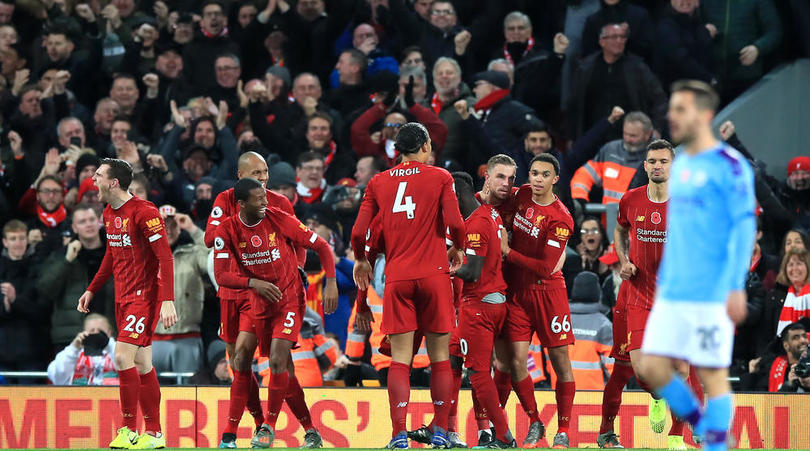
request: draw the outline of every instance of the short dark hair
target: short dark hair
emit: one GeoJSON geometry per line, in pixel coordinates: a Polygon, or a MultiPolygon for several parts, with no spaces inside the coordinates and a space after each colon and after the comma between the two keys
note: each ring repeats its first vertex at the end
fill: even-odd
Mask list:
{"type": "Polygon", "coordinates": [[[246,178],[239,179],[234,186],[234,196],[237,201],[243,201],[247,202],[249,200],[251,191],[257,188],[264,189],[264,186],[258,180],[248,177],[244,177],[246,178]]]}
{"type": "Polygon", "coordinates": [[[306,163],[311,161],[318,160],[324,163],[324,157],[320,154],[314,151],[307,151],[300,154],[297,163],[297,167],[300,168],[306,163]]]}
{"type": "Polygon", "coordinates": [[[560,174],[560,166],[559,162],[553,155],[546,153],[541,153],[533,158],[530,162],[529,168],[536,162],[543,162],[551,164],[554,168],[555,172],[555,176],[560,174]]]}
{"type": "Polygon", "coordinates": [[[133,170],[130,164],[126,161],[119,159],[109,158],[105,158],[100,160],[99,166],[106,165],[108,166],[108,176],[112,179],[118,179],[120,188],[127,191],[133,178],[133,170]]]}
{"type": "Polygon", "coordinates": [[[342,53],[348,53],[351,58],[353,63],[359,65],[361,69],[360,71],[361,75],[365,74],[368,68],[368,57],[358,49],[350,48],[343,51],[342,53]]]}
{"type": "Polygon", "coordinates": [[[388,167],[387,163],[384,158],[379,155],[369,155],[360,158],[364,158],[366,157],[371,158],[371,166],[373,170],[379,173],[387,169],[388,167]]]}
{"type": "Polygon", "coordinates": [[[73,33],[69,26],[64,23],[56,23],[48,26],[43,36],[58,35],[64,35],[66,39],[71,42],[74,42],[74,38],[73,33]]]}
{"type": "Polygon", "coordinates": [[[474,194],[473,179],[467,172],[458,171],[451,174],[454,180],[455,187],[456,193],[462,193],[466,195],[470,195],[474,194]]]}
{"type": "Polygon", "coordinates": [[[91,206],[88,204],[84,202],[81,203],[75,206],[73,211],[71,214],[71,220],[74,220],[73,219],[78,212],[85,211],[91,211],[98,216],[95,209],[91,206]]]}
{"type": "Polygon", "coordinates": [[[128,73],[124,72],[118,72],[120,73],[115,73],[112,78],[112,80],[111,87],[117,80],[122,79],[127,79],[133,81],[137,87],[137,79],[132,75],[128,73]]]}
{"type": "Polygon", "coordinates": [[[62,180],[59,176],[51,174],[49,174],[40,178],[35,187],[37,191],[39,190],[42,184],[46,181],[52,181],[56,183],[61,186],[62,186],[63,181],[62,180]]]}
{"type": "Polygon", "coordinates": [[[714,89],[706,82],[698,80],[678,80],[672,84],[671,89],[672,93],[685,91],[694,93],[695,103],[698,108],[711,110],[712,112],[716,112],[720,104],[720,98],[714,89]]]}
{"type": "Polygon", "coordinates": [[[417,122],[410,122],[403,125],[398,132],[395,143],[396,150],[403,154],[412,154],[417,152],[428,142],[429,134],[426,128],[421,124],[417,122]]]}
{"type": "Polygon", "coordinates": [[[789,332],[798,330],[805,331],[807,330],[802,322],[794,322],[787,325],[782,331],[780,335],[782,341],[784,342],[788,341],[789,332]]]}
{"type": "Polygon", "coordinates": [[[311,121],[316,118],[318,118],[327,121],[329,124],[330,128],[330,130],[333,125],[333,120],[331,116],[327,113],[320,111],[315,111],[312,115],[308,117],[306,121],[307,125],[308,126],[311,121]]]}
{"type": "Polygon", "coordinates": [[[650,143],[647,147],[647,152],[653,150],[668,149],[673,159],[675,155],[674,149],[671,143],[664,139],[656,139],[650,143]]]}
{"type": "Polygon", "coordinates": [[[523,132],[524,140],[531,132],[545,132],[551,135],[548,127],[543,121],[537,120],[529,120],[523,128],[523,132]]]}
{"type": "Polygon", "coordinates": [[[505,154],[498,154],[489,158],[487,162],[487,171],[491,170],[495,166],[499,164],[513,167],[517,166],[513,158],[505,154]]]}
{"type": "Polygon", "coordinates": [[[7,234],[15,232],[27,232],[28,228],[25,223],[17,219],[12,219],[5,224],[2,230],[2,235],[4,239],[7,234]]]}
{"type": "Polygon", "coordinates": [[[201,4],[200,9],[201,14],[204,10],[204,8],[210,5],[215,5],[219,6],[222,12],[225,13],[226,11],[224,3],[218,0],[206,0],[201,4]]]}

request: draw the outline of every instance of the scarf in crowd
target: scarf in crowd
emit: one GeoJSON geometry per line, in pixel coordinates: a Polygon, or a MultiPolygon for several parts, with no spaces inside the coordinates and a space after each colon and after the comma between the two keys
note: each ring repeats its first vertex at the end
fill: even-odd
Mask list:
{"type": "Polygon", "coordinates": [[[309,188],[304,185],[299,181],[297,185],[296,191],[299,197],[304,203],[309,204],[313,204],[319,202],[326,188],[326,182],[323,178],[319,187],[313,188],[309,188]]]}
{"type": "Polygon", "coordinates": [[[324,163],[324,171],[328,170],[330,165],[334,159],[336,152],[337,148],[336,144],[334,140],[330,140],[328,145],[329,149],[329,153],[325,156],[324,163]]]}
{"type": "Polygon", "coordinates": [[[209,32],[202,28],[200,30],[203,35],[208,38],[223,37],[227,37],[229,33],[228,27],[224,27],[222,31],[218,34],[220,35],[215,35],[209,32]]]}
{"type": "Polygon", "coordinates": [[[38,202],[36,206],[37,212],[37,216],[42,223],[48,228],[52,228],[56,227],[64,221],[65,221],[67,214],[64,204],[60,204],[58,208],[52,212],[46,212],[38,202]]]}
{"type": "Polygon", "coordinates": [[[443,106],[438,93],[434,93],[432,98],[431,101],[431,109],[438,115],[441,111],[443,106]]]}
{"type": "Polygon", "coordinates": [[[496,89],[484,98],[475,104],[474,108],[476,111],[487,112],[492,108],[492,106],[504,98],[509,95],[510,91],[507,89],[496,89]]]}
{"type": "Polygon", "coordinates": [[[777,356],[772,365],[770,370],[768,382],[768,392],[777,392],[783,384],[785,380],[785,376],[788,365],[788,361],[786,356],[777,356]]]}
{"type": "MultiPolygon", "coordinates": [[[[524,57],[531,51],[535,44],[533,37],[530,37],[527,43],[526,49],[522,53],[520,58],[522,59],[524,57]]],[[[507,44],[504,42],[504,57],[512,66],[516,66],[514,61],[513,58],[507,48],[507,44]]]]}

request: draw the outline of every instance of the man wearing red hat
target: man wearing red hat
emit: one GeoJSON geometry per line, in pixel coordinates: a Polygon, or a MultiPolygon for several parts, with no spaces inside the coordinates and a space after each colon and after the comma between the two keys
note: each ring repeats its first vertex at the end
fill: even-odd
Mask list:
{"type": "Polygon", "coordinates": [[[780,193],[780,200],[782,204],[790,213],[796,225],[806,228],[810,227],[810,156],[799,156],[792,159],[788,164],[786,182],[780,193]]]}

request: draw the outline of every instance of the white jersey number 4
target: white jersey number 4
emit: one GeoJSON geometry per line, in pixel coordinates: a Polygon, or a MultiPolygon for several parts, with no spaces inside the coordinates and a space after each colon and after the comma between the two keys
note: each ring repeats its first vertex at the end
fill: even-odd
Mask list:
{"type": "Polygon", "coordinates": [[[407,219],[414,219],[414,214],[416,206],[411,196],[405,196],[405,191],[407,187],[407,182],[400,182],[397,191],[392,211],[394,213],[406,212],[407,219]]]}

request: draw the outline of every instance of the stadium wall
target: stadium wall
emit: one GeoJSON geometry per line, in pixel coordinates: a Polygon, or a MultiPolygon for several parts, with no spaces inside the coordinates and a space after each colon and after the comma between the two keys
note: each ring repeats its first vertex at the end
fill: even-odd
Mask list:
{"type": "MultiPolygon", "coordinates": [[[[120,424],[120,414],[117,387],[1,387],[0,392],[0,448],[106,448],[120,424]]],[[[314,422],[321,432],[327,447],[356,448],[381,447],[390,439],[390,425],[386,392],[381,389],[332,389],[307,389],[306,394],[314,422]]],[[[810,449],[810,395],[736,394],[732,433],[738,439],[740,448],[810,449]]],[[[216,447],[226,422],[229,391],[228,387],[167,387],[162,389],[162,422],[168,447],[216,447]]],[[[626,392],[617,421],[617,432],[626,447],[666,448],[666,434],[652,434],[647,419],[649,395],[638,392],[626,392]]],[[[595,447],[602,397],[602,392],[577,392],[571,423],[572,446],[595,447]]],[[[276,431],[276,447],[299,447],[304,432],[285,406],[276,431]]],[[[432,409],[428,390],[414,390],[411,394],[408,424],[412,429],[430,421],[432,409]]],[[[462,435],[470,442],[475,442],[476,429],[469,390],[462,390],[460,398],[459,419],[462,435]]],[[[536,395],[542,419],[549,428],[548,437],[553,437],[556,429],[556,408],[553,391],[537,391],[536,395]]],[[[525,436],[529,420],[511,395],[507,408],[511,427],[518,437],[525,436]]],[[[238,446],[247,448],[252,429],[252,418],[245,413],[239,431],[238,446]]],[[[262,398],[266,398],[267,390],[262,389],[262,398]]],[[[687,436],[687,443],[692,444],[691,436],[687,436]]]]}

